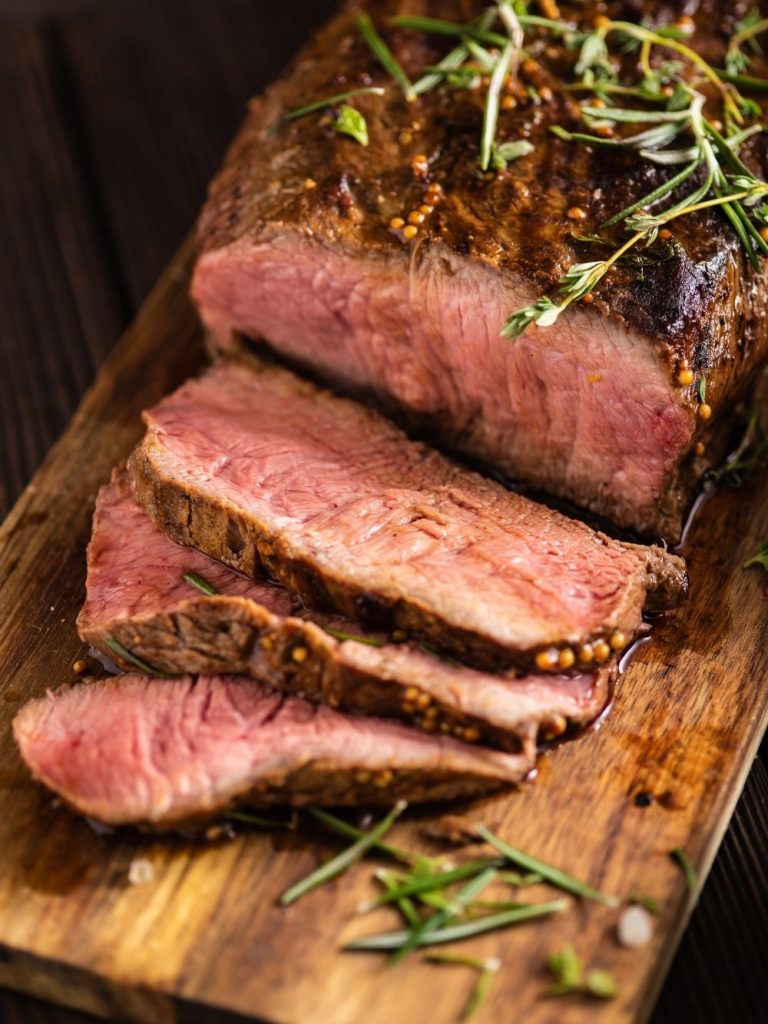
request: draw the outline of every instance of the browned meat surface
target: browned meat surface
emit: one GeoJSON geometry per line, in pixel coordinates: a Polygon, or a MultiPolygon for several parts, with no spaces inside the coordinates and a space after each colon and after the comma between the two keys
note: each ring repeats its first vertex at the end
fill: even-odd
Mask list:
{"type": "MultiPolygon", "coordinates": [[[[707,457],[693,456],[697,441],[715,436],[768,352],[765,274],[752,271],[729,224],[717,211],[675,221],[674,240],[667,257],[638,271],[637,265],[618,266],[586,305],[571,308],[553,328],[532,330],[511,343],[498,336],[508,314],[547,290],[570,265],[600,256],[573,236],[587,232],[671,175],[628,154],[613,154],[558,140],[549,131],[550,125],[579,126],[572,98],[557,88],[564,66],[562,53],[543,54],[530,82],[553,89],[553,101],[501,111],[500,140],[529,138],[535,149],[489,181],[476,172],[484,90],[438,88],[407,105],[396,88],[354,101],[367,118],[371,142],[367,149],[337,133],[317,115],[273,127],[284,111],[361,84],[392,85],[355,30],[349,5],[304,50],[287,75],[256,101],[212,188],[200,225],[201,254],[193,283],[193,296],[217,344],[226,348],[237,335],[266,340],[281,356],[354,393],[371,395],[450,445],[522,481],[610,517],[618,524],[675,539],[707,457]],[[442,198],[409,243],[389,229],[390,220],[424,204],[429,182],[442,185],[442,198]],[[713,416],[706,426],[695,414],[697,386],[704,376],[713,416]],[[695,373],[690,386],[677,383],[677,368],[685,358],[695,373]],[[575,207],[585,214],[576,227],[567,212],[575,207]],[[424,154],[429,165],[412,167],[413,157],[424,154]]],[[[405,70],[414,77],[446,54],[453,41],[386,25],[396,12],[464,21],[485,9],[479,0],[374,0],[366,6],[405,70]]],[[[597,10],[632,17],[694,13],[697,28],[690,45],[722,57],[723,29],[734,20],[736,4],[707,3],[560,5],[565,15],[590,24],[597,10]]],[[[748,160],[768,166],[760,138],[745,150],[748,160]]]]}
{"type": "Polygon", "coordinates": [[[401,725],[370,718],[357,718],[270,691],[266,686],[232,676],[156,680],[133,674],[109,682],[78,685],[27,704],[14,720],[14,734],[23,758],[34,776],[81,813],[114,825],[149,823],[159,827],[219,814],[234,804],[275,805],[390,804],[400,796],[412,801],[445,799],[488,792],[520,780],[532,766],[528,757],[481,749],[446,737],[429,737],[401,725]]]}
{"type": "Polygon", "coordinates": [[[438,453],[412,441],[388,421],[352,401],[337,398],[277,367],[223,362],[186,384],[146,414],[147,436],[131,457],[130,469],[137,500],[173,539],[193,546],[257,579],[265,572],[302,597],[309,606],[332,609],[373,629],[400,629],[485,669],[528,668],[551,655],[550,668],[573,663],[574,653],[596,643],[621,647],[642,628],[643,608],[674,606],[685,588],[684,563],[660,549],[621,544],[460,467],[438,453]]]}
{"type": "Polygon", "coordinates": [[[601,713],[608,697],[609,669],[603,668],[580,676],[546,675],[511,678],[493,676],[439,658],[417,644],[395,643],[387,636],[369,634],[357,622],[310,613],[282,587],[263,580],[249,580],[199,552],[173,544],[136,504],[125,481],[118,477],[99,494],[88,558],[87,599],[79,619],[80,635],[129,669],[136,666],[115,651],[114,640],[153,670],[169,675],[243,673],[280,690],[350,712],[405,720],[427,732],[447,733],[475,742],[533,755],[539,743],[589,723],[601,713]],[[207,597],[183,578],[192,572],[218,592],[207,597]]]}

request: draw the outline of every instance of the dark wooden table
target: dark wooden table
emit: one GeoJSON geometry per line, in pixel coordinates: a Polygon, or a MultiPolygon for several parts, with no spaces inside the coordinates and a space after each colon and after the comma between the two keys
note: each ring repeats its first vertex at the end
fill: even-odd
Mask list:
{"type": "MultiPolygon", "coordinates": [[[[299,0],[283,4],[252,0],[131,0],[0,0],[0,424],[0,520],[9,508],[63,428],[95,372],[192,223],[208,181],[241,117],[246,99],[273,77],[307,34],[334,6],[333,0],[299,0]]],[[[764,752],[756,763],[657,1006],[653,1024],[758,1022],[768,1008],[768,972],[764,966],[768,931],[768,782],[764,752]]],[[[0,990],[0,1021],[12,1024],[74,1024],[88,1018],[0,990]]]]}

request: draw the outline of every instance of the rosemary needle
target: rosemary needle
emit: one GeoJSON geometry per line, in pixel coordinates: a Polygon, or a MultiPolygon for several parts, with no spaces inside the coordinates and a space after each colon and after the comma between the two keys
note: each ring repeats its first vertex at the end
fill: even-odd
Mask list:
{"type": "MultiPolygon", "coordinates": [[[[568,901],[561,899],[537,904],[526,904],[501,913],[455,924],[422,935],[418,943],[418,947],[424,947],[455,942],[494,930],[563,911],[569,906],[568,901]]],[[[409,937],[410,933],[406,929],[358,939],[346,945],[344,949],[354,951],[381,951],[398,949],[409,937]]]]}
{"type": "Polygon", "coordinates": [[[376,95],[381,96],[385,94],[385,89],[378,87],[363,87],[330,96],[290,110],[283,114],[281,120],[285,121],[297,119],[341,103],[358,96],[369,95],[376,95]]]}
{"type": "Polygon", "coordinates": [[[159,670],[135,654],[127,648],[113,635],[109,635],[106,640],[107,646],[124,661],[130,664],[135,668],[148,675],[160,678],[168,678],[168,675],[159,670]]]}
{"type": "Polygon", "coordinates": [[[395,821],[405,809],[407,805],[405,801],[400,801],[370,832],[366,833],[352,845],[284,892],[280,898],[280,903],[285,906],[294,902],[304,895],[341,874],[354,864],[390,830],[395,821]]]}
{"type": "Polygon", "coordinates": [[[364,12],[359,14],[356,21],[359,32],[373,54],[382,66],[392,77],[400,87],[407,101],[412,102],[416,97],[413,85],[387,45],[376,30],[368,14],[364,12]]]}
{"type": "Polygon", "coordinates": [[[689,889],[692,895],[696,895],[698,888],[698,876],[696,870],[691,861],[689,856],[685,850],[681,848],[677,848],[671,851],[670,856],[679,865],[683,872],[689,889]]]}
{"type": "MultiPolygon", "coordinates": [[[[308,813],[317,820],[333,831],[348,838],[361,839],[369,834],[327,811],[313,807],[308,813]]],[[[378,839],[372,847],[396,860],[411,866],[418,865],[431,866],[432,860],[388,843],[378,839]]]]}
{"type": "Polygon", "coordinates": [[[208,596],[218,595],[218,591],[208,582],[201,576],[194,572],[185,572],[182,577],[184,581],[204,594],[208,596]]]}
{"type": "Polygon", "coordinates": [[[478,875],[472,879],[455,894],[449,904],[425,920],[415,929],[411,930],[404,942],[392,955],[390,962],[394,964],[404,957],[407,953],[421,945],[426,944],[424,940],[441,929],[450,921],[464,912],[495,877],[496,873],[495,867],[488,866],[478,875]]]}
{"type": "Polygon", "coordinates": [[[402,897],[417,895],[443,889],[452,883],[473,877],[487,869],[501,866],[504,862],[500,859],[493,860],[482,860],[463,865],[452,870],[443,872],[438,872],[419,878],[410,878],[402,884],[381,895],[373,902],[373,906],[379,906],[402,897]]]}
{"type": "Polygon", "coordinates": [[[329,635],[340,641],[352,641],[375,647],[382,647],[384,642],[375,638],[352,633],[326,626],[322,629],[329,635]]]}
{"type": "Polygon", "coordinates": [[[539,874],[543,880],[574,895],[601,903],[607,906],[616,907],[620,902],[616,897],[603,894],[576,877],[542,861],[513,847],[492,833],[484,825],[479,825],[476,830],[485,840],[506,857],[509,861],[525,870],[539,874]]]}

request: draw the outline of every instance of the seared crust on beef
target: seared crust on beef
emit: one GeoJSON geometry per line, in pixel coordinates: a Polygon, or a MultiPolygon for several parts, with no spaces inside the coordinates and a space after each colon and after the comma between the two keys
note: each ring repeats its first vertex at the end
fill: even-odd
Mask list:
{"type": "Polygon", "coordinates": [[[313,620],[288,593],[273,584],[249,582],[211,558],[171,542],[136,504],[121,473],[98,496],[88,560],[87,598],[78,620],[79,634],[129,670],[136,666],[115,652],[113,639],[157,672],[168,675],[244,673],[275,689],[353,713],[400,719],[430,732],[445,732],[490,746],[534,756],[539,743],[589,723],[601,713],[608,698],[609,668],[577,677],[543,675],[519,679],[491,676],[439,658],[416,644],[396,643],[386,636],[366,634],[358,623],[316,614],[313,620]],[[204,597],[182,578],[192,571],[218,592],[204,597]],[[334,637],[324,627],[346,636],[360,636],[369,643],[334,637]]]}
{"type": "MultiPolygon", "coordinates": [[[[208,323],[224,344],[228,329],[247,331],[247,316],[240,323],[219,270],[222,258],[246,259],[250,248],[292,248],[287,264],[312,263],[318,278],[333,276],[336,255],[409,280],[461,273],[461,267],[485,268],[494,279],[517,282],[532,296],[547,291],[570,265],[600,257],[594,246],[578,241],[578,234],[597,230],[607,218],[669,177],[672,172],[626,154],[565,142],[549,133],[552,125],[583,129],[573,97],[557,88],[573,53],[545,56],[533,83],[553,88],[554,101],[503,112],[499,130],[505,139],[528,138],[535,149],[489,182],[477,174],[477,152],[485,90],[438,89],[407,105],[396,88],[354,100],[369,122],[370,147],[355,145],[316,116],[276,125],[284,111],[337,91],[340,73],[347,88],[366,83],[391,84],[354,29],[355,2],[316,35],[281,79],[251,105],[251,114],[213,185],[199,227],[201,257],[193,292],[208,323]],[[404,245],[388,227],[391,217],[405,215],[424,201],[423,185],[409,163],[417,152],[429,156],[431,177],[444,183],[445,197],[421,227],[414,246],[404,245]],[[585,212],[577,230],[566,212],[574,206],[585,212]]],[[[417,346],[388,339],[396,360],[414,360],[403,380],[383,378],[381,360],[367,377],[365,351],[353,373],[342,346],[336,354],[264,331],[277,351],[324,378],[359,394],[367,390],[448,445],[640,531],[677,539],[698,478],[722,449],[718,437],[729,429],[727,412],[746,392],[768,353],[766,272],[752,270],[731,227],[719,211],[708,211],[674,222],[674,240],[658,262],[619,265],[594,292],[592,306],[571,309],[561,322],[580,333],[616,334],[616,349],[626,348],[624,332],[646,339],[651,365],[637,366],[628,394],[615,395],[601,366],[606,402],[627,404],[625,417],[633,418],[632,390],[649,417],[629,445],[624,441],[613,482],[588,465],[572,466],[565,443],[538,464],[509,449],[514,430],[503,418],[489,424],[481,386],[460,402],[453,394],[466,386],[466,368],[430,341],[423,361],[417,346]],[[621,481],[625,461],[636,474],[644,472],[643,451],[660,453],[652,500],[621,481]],[[697,383],[704,376],[713,417],[707,423],[695,417],[697,383]],[[681,388],[674,382],[681,359],[694,369],[695,383],[681,388]],[[422,400],[430,372],[448,382],[427,402],[422,400]],[[640,387],[653,376],[659,387],[652,395],[640,395],[640,387]],[[708,442],[707,457],[692,454],[701,438],[708,442]],[[653,438],[645,431],[669,417],[653,438]]],[[[474,0],[373,0],[365,5],[405,70],[414,76],[448,52],[451,39],[387,27],[388,19],[397,12],[466,21],[484,8],[474,0]]],[[[598,11],[637,20],[644,16],[666,20],[693,12],[697,28],[690,45],[718,63],[738,12],[732,3],[708,0],[695,11],[680,3],[610,3],[598,11]]],[[[764,173],[768,167],[766,137],[758,136],[743,149],[746,162],[764,173]]],[[[562,16],[590,25],[598,7],[561,3],[562,16]]],[[[533,385],[552,369],[543,357],[536,356],[533,385]]],[[[503,402],[505,382],[489,380],[503,402]]],[[[286,323],[297,315],[284,300],[286,323]]],[[[299,311],[307,295],[294,296],[299,311]]],[[[587,387],[577,397],[584,405],[587,387]]]]}
{"type": "Polygon", "coordinates": [[[334,610],[373,629],[402,630],[485,670],[530,669],[536,652],[545,646],[588,643],[619,629],[628,640],[640,630],[649,590],[665,581],[658,594],[667,606],[684,595],[685,563],[661,550],[624,545],[507,490],[414,442],[374,412],[323,391],[277,367],[221,363],[145,414],[149,432],[130,458],[129,469],[137,501],[173,540],[199,549],[250,576],[271,575],[312,607],[334,610]]]}
{"type": "Polygon", "coordinates": [[[128,674],[113,681],[79,685],[28,703],[15,718],[12,729],[22,757],[34,776],[79,812],[112,825],[150,824],[160,829],[215,816],[238,804],[259,807],[278,805],[390,805],[399,797],[414,802],[485,794],[520,781],[533,765],[528,757],[477,748],[445,736],[429,737],[395,723],[349,716],[276,693],[253,681],[232,676],[159,680],[128,674]]]}

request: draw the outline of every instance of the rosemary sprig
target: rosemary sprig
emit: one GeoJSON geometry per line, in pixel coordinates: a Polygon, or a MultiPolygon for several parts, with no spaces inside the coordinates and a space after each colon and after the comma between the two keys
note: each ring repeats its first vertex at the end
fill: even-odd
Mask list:
{"type": "Polygon", "coordinates": [[[284,892],[280,898],[280,903],[284,906],[291,904],[309,892],[317,888],[343,873],[351,866],[362,858],[367,851],[376,845],[386,834],[407,806],[406,801],[400,801],[376,826],[345,850],[284,892]]]}
{"type": "Polygon", "coordinates": [[[399,86],[408,102],[412,102],[416,97],[413,85],[385,42],[376,30],[368,14],[364,12],[358,15],[356,21],[359,32],[373,54],[382,66],[391,76],[399,86]]]}
{"type": "MultiPolygon", "coordinates": [[[[425,934],[418,943],[420,947],[444,944],[459,941],[492,931],[563,911],[568,908],[568,901],[561,899],[552,901],[519,906],[508,911],[454,924],[425,934]]],[[[410,933],[405,930],[400,930],[359,939],[347,944],[344,948],[348,950],[363,951],[382,951],[398,949],[408,938],[410,933]]]]}
{"type": "Polygon", "coordinates": [[[482,1007],[487,998],[494,976],[501,967],[501,961],[497,958],[481,959],[467,956],[436,953],[431,953],[424,956],[427,962],[438,964],[466,966],[471,968],[478,972],[479,976],[468,1001],[460,1015],[460,1020],[467,1020],[482,1007]]]}
{"type": "Polygon", "coordinates": [[[695,868],[689,856],[685,850],[681,848],[676,848],[670,852],[670,856],[679,866],[683,872],[686,880],[687,885],[691,894],[696,896],[698,889],[698,876],[695,868]]]}
{"type": "Polygon", "coordinates": [[[768,540],[762,543],[758,551],[754,556],[744,563],[743,568],[748,568],[754,566],[761,566],[768,571],[768,540]]]}
{"type": "MultiPolygon", "coordinates": [[[[311,816],[331,830],[344,837],[359,840],[371,835],[327,811],[319,808],[313,808],[308,812],[311,816]]],[[[432,859],[411,852],[399,847],[378,839],[371,848],[375,849],[400,862],[412,867],[417,866],[424,868],[431,867],[435,863],[432,859]]]]}
{"type": "Polygon", "coordinates": [[[371,637],[344,631],[327,626],[323,626],[323,631],[338,640],[343,641],[352,641],[374,647],[380,647],[384,646],[384,641],[371,637]]]}
{"type": "Polygon", "coordinates": [[[218,594],[217,589],[195,572],[185,572],[182,577],[185,582],[207,596],[213,596],[218,594]]]}
{"type": "Polygon", "coordinates": [[[131,665],[145,674],[160,678],[170,678],[167,674],[159,670],[124,646],[115,636],[110,634],[105,641],[110,650],[117,655],[124,661],[131,665]]]}
{"type": "Polygon", "coordinates": [[[441,890],[452,883],[473,877],[490,868],[500,867],[504,862],[500,859],[474,861],[451,870],[432,874],[420,878],[412,877],[400,885],[390,889],[378,897],[368,906],[372,909],[403,897],[419,896],[425,893],[441,890]]]}
{"type": "Polygon", "coordinates": [[[343,103],[353,98],[364,95],[376,95],[381,96],[385,94],[385,89],[380,87],[360,87],[330,96],[290,110],[282,115],[281,120],[286,121],[294,120],[343,103]]]}
{"type": "Polygon", "coordinates": [[[431,935],[439,931],[455,918],[461,916],[479,895],[496,877],[496,869],[493,865],[484,868],[464,885],[446,905],[420,923],[416,928],[411,930],[404,942],[395,950],[389,961],[394,964],[405,957],[410,951],[426,943],[431,935]]]}
{"type": "Polygon", "coordinates": [[[588,899],[613,907],[618,906],[620,901],[615,897],[601,893],[574,876],[515,848],[489,831],[484,825],[478,825],[478,832],[485,840],[502,854],[508,861],[525,870],[540,875],[542,879],[559,888],[580,897],[588,899]]]}

